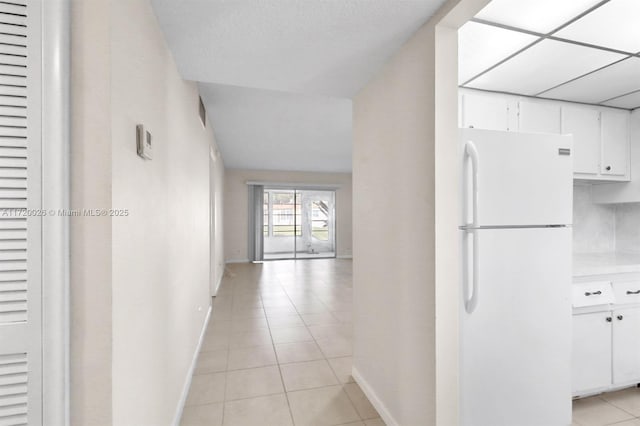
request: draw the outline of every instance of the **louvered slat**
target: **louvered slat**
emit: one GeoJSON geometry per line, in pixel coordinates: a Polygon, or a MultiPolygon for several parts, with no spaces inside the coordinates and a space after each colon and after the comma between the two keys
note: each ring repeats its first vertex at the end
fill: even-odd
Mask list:
{"type": "MultiPolygon", "coordinates": [[[[0,229],[13,230],[22,230],[26,229],[26,217],[14,217],[8,218],[0,217],[0,229]]],[[[2,184],[0,182],[0,188],[3,188],[2,184]]]]}
{"type": "Polygon", "coordinates": [[[13,271],[26,271],[26,269],[27,265],[25,260],[13,260],[9,261],[0,261],[0,272],[13,271]]]}
{"type": "MultiPolygon", "coordinates": [[[[16,239],[14,240],[0,240],[0,250],[27,250],[27,239],[16,239]]],[[[4,280],[1,273],[0,275],[0,282],[4,280]]],[[[4,281],[8,281],[5,278],[4,281]]]]}
{"type": "Polygon", "coordinates": [[[11,302],[17,303],[18,302],[22,302],[26,301],[26,290],[16,291],[10,291],[0,290],[0,303],[11,302]]]}
{"type": "Polygon", "coordinates": [[[27,235],[26,229],[22,228],[15,228],[6,228],[0,229],[0,240],[7,240],[26,239],[27,235]]]}
{"type": "Polygon", "coordinates": [[[25,27],[9,24],[4,21],[5,20],[0,19],[0,34],[6,35],[10,37],[19,38],[26,40],[27,27],[25,27]]]}
{"type": "MultiPolygon", "coordinates": [[[[26,189],[26,179],[4,178],[0,178],[0,188],[11,188],[26,189]]],[[[3,217],[0,213],[0,221],[1,219],[2,221],[3,217]]],[[[0,224],[0,227],[2,227],[2,224],[0,224]]]]}
{"type": "MultiPolygon", "coordinates": [[[[1,89],[0,91],[0,105],[26,109],[27,101],[26,97],[10,96],[5,95],[1,89]]],[[[2,59],[0,56],[0,64],[2,59]]]]}
{"type": "Polygon", "coordinates": [[[26,393],[20,393],[16,394],[13,394],[1,397],[0,398],[0,406],[4,405],[7,406],[12,405],[23,404],[27,402],[27,397],[26,393]]]}
{"type": "Polygon", "coordinates": [[[0,271],[0,284],[3,282],[7,282],[22,281],[27,279],[27,275],[26,272],[22,271],[14,272],[16,271],[9,271],[11,272],[4,271],[0,271]]]}
{"type": "Polygon", "coordinates": [[[14,13],[8,9],[13,5],[2,4],[0,8],[0,22],[9,26],[14,26],[19,27],[26,28],[26,18],[25,11],[21,11],[20,13],[14,13]]]}
{"type": "Polygon", "coordinates": [[[17,291],[21,290],[26,291],[27,287],[27,282],[25,281],[10,281],[6,282],[0,282],[0,292],[7,291],[17,291]]]}
{"type": "Polygon", "coordinates": [[[22,83],[26,81],[26,74],[27,70],[26,67],[22,67],[7,65],[0,65],[0,75],[14,78],[18,78],[21,80],[6,80],[7,82],[11,81],[22,82],[22,83]]]}
{"type": "MultiPolygon", "coordinates": [[[[26,168],[4,167],[0,165],[0,176],[4,177],[15,178],[22,178],[26,179],[27,177],[27,172],[26,168]]],[[[1,132],[3,130],[1,129],[0,129],[1,132]]]]}
{"type": "Polygon", "coordinates": [[[13,395],[25,394],[27,391],[27,382],[11,385],[4,385],[0,386],[0,397],[7,397],[13,395]]]}

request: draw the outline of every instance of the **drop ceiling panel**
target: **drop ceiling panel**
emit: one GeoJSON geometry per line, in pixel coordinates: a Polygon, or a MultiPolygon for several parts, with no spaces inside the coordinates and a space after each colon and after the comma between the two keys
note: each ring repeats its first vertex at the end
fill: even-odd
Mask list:
{"type": "Polygon", "coordinates": [[[547,33],[557,28],[591,7],[597,4],[600,0],[492,0],[476,17],[484,20],[542,33],[547,33]]]}
{"type": "Polygon", "coordinates": [[[635,90],[640,89],[640,59],[632,57],[573,81],[541,94],[541,96],[546,97],[588,103],[600,103],[609,99],[623,95],[635,90]]]}
{"type": "Polygon", "coordinates": [[[612,0],[556,33],[555,36],[633,53],[640,52],[640,0],[612,0]]]}
{"type": "Polygon", "coordinates": [[[640,108],[640,91],[638,91],[609,101],[604,103],[604,105],[622,108],[631,109],[640,108]]]}
{"type": "Polygon", "coordinates": [[[538,37],[493,26],[468,21],[459,31],[459,85],[463,83],[538,39],[538,37]]]}
{"type": "Polygon", "coordinates": [[[479,89],[506,92],[527,95],[534,95],[599,68],[626,57],[619,54],[552,40],[544,40],[469,83],[465,86],[479,89]]]}

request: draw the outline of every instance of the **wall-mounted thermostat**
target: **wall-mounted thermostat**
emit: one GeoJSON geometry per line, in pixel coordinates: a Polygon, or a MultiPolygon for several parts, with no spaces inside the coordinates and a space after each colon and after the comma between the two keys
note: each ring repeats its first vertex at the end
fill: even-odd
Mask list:
{"type": "Polygon", "coordinates": [[[137,154],[144,159],[150,160],[153,158],[152,153],[152,136],[150,132],[146,130],[143,125],[136,125],[136,132],[137,154]]]}

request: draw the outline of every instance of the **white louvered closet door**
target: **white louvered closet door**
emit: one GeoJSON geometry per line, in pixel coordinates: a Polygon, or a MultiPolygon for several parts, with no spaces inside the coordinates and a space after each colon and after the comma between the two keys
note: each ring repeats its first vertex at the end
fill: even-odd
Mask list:
{"type": "Polygon", "coordinates": [[[40,0],[0,0],[0,426],[31,425],[42,425],[42,339],[41,212],[41,132],[41,33],[40,0]]]}

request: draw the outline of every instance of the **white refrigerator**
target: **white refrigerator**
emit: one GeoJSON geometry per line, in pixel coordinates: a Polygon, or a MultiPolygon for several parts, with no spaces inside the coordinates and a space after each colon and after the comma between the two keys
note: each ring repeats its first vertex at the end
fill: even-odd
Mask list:
{"type": "Polygon", "coordinates": [[[571,295],[572,151],[572,136],[516,133],[473,129],[460,129],[463,180],[463,217],[461,221],[462,259],[461,342],[460,413],[462,426],[566,426],[571,424],[571,295]]]}

